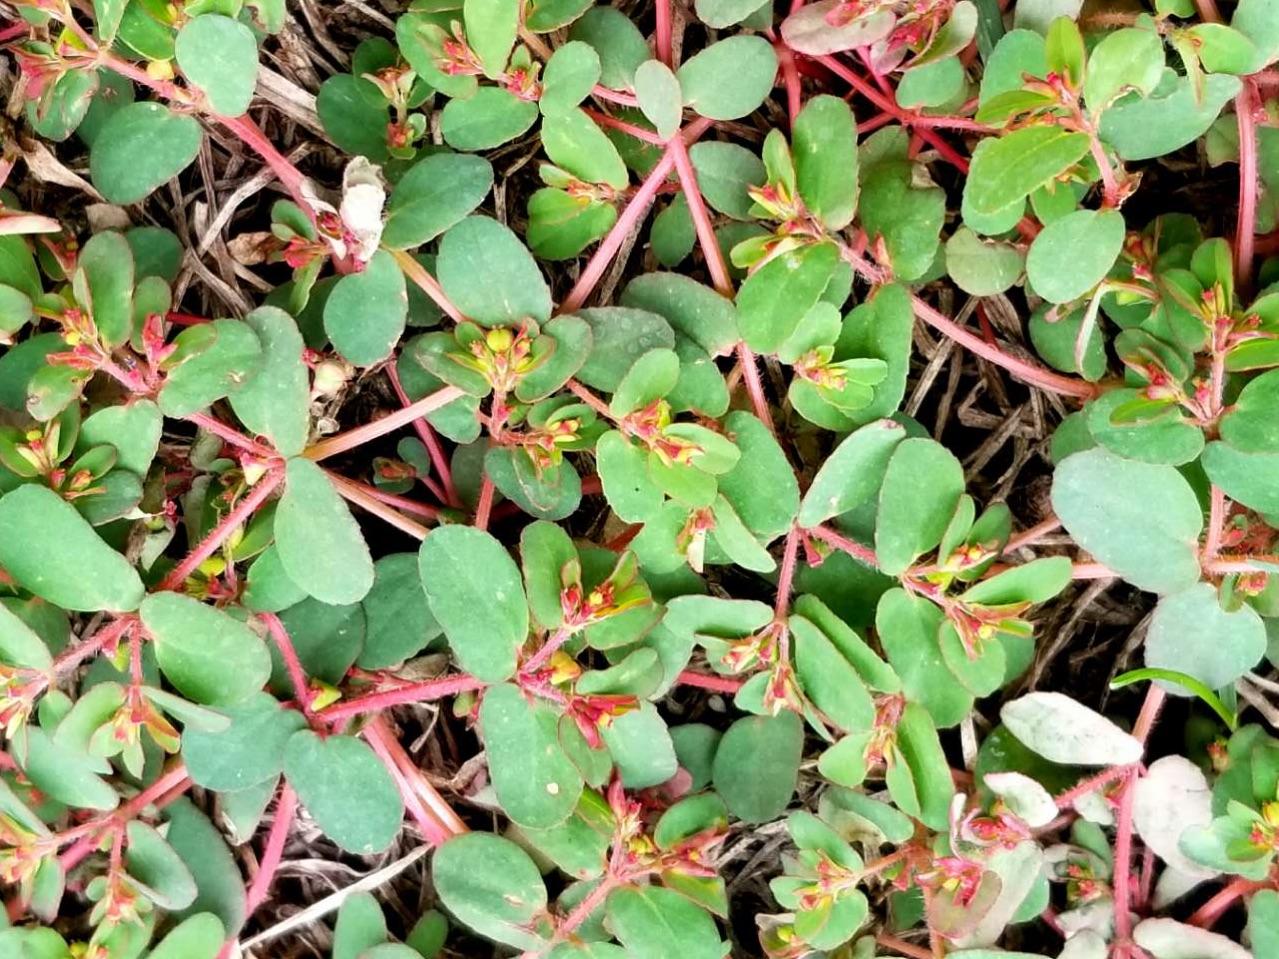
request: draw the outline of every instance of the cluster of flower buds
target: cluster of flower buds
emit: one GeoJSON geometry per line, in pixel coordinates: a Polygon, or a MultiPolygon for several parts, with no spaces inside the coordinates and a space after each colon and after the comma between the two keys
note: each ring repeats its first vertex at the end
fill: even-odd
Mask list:
{"type": "Polygon", "coordinates": [[[600,583],[587,591],[582,585],[580,563],[573,561],[565,564],[561,571],[561,604],[564,628],[573,631],[581,629],[631,609],[651,602],[651,595],[639,572],[638,563],[633,553],[623,551],[610,574],[600,583]]]}
{"type": "Polygon", "coordinates": [[[666,431],[672,422],[670,405],[663,399],[656,399],[644,407],[624,416],[618,425],[623,434],[638,440],[666,466],[690,464],[693,457],[702,452],[701,446],[690,440],[671,435],[666,431]]]}

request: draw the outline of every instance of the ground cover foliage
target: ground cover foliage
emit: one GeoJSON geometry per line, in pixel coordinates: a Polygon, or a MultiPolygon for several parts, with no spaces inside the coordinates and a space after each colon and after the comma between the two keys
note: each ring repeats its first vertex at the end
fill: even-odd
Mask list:
{"type": "Polygon", "coordinates": [[[1279,707],[1270,654],[1279,608],[1279,154],[1279,2],[1085,3],[1070,0],[532,1],[38,0],[0,5],[6,111],[0,169],[0,499],[0,956],[27,959],[228,959],[237,955],[391,959],[495,955],[573,959],[771,957],[1279,958],[1279,707]]]}

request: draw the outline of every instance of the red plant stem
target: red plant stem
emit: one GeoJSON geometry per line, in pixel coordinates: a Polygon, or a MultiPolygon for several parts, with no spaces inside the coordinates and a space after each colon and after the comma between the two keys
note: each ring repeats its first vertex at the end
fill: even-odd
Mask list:
{"type": "Polygon", "coordinates": [[[672,31],[672,0],[656,0],[655,7],[655,49],[657,59],[669,67],[673,66],[672,53],[673,42],[672,31]]]}
{"type": "Polygon", "coordinates": [[[810,535],[844,552],[856,560],[874,569],[878,569],[878,560],[873,550],[825,526],[820,526],[806,530],[810,535]]]}
{"type": "Polygon", "coordinates": [[[610,421],[614,419],[611,411],[606,403],[588,388],[576,380],[570,379],[565,386],[581,400],[589,406],[603,419],[610,421]]]}
{"type": "Polygon", "coordinates": [[[573,635],[573,631],[561,625],[521,668],[521,672],[532,673],[544,666],[550,659],[573,635]]]}
{"type": "MultiPolygon", "coordinates": [[[[673,155],[669,149],[641,184],[585,266],[573,288],[560,306],[560,314],[572,313],[583,306],[610,266],[625,240],[641,221],[674,166],[673,155]]],[[[700,118],[685,127],[679,136],[686,137],[688,142],[693,142],[712,126],[714,121],[700,118]]]]}
{"type": "Polygon", "coordinates": [[[178,763],[130,800],[112,812],[91,823],[86,824],[85,834],[59,856],[59,863],[64,872],[72,869],[97,848],[103,830],[124,825],[136,817],[148,806],[171,794],[169,801],[192,785],[183,763],[178,763]]]}
{"type": "MultiPolygon", "coordinates": [[[[51,674],[56,676],[74,669],[86,659],[100,652],[103,647],[115,641],[130,627],[136,623],[136,618],[122,617],[109,624],[99,627],[90,637],[74,647],[65,651],[54,659],[51,674]]],[[[51,678],[46,675],[45,680],[51,678]]]]}
{"type": "Polygon", "coordinates": [[[1101,392],[1096,385],[1084,380],[1056,373],[1032,362],[1016,358],[989,344],[928,304],[917,296],[912,296],[912,304],[917,317],[965,347],[971,352],[1008,371],[1011,375],[1025,383],[1061,395],[1090,400],[1101,392]]]}
{"type": "Polygon", "coordinates": [[[1060,520],[1054,515],[1010,538],[1003,550],[1004,555],[1010,553],[1024,546],[1033,545],[1045,536],[1054,532],[1061,527],[1060,520]]]}
{"type": "Polygon", "coordinates": [[[932,959],[932,954],[929,949],[911,944],[895,936],[885,933],[878,933],[875,941],[880,945],[890,950],[912,959],[932,959]]]}
{"type": "Polygon", "coordinates": [[[485,472],[482,478],[474,519],[474,526],[480,530],[487,530],[491,517],[495,492],[495,488],[492,478],[485,472]]]}
{"type": "Polygon", "coordinates": [[[284,470],[276,468],[261,477],[251,490],[214,528],[159,584],[157,590],[172,590],[178,588],[201,564],[218,550],[229,536],[259,508],[282,482],[284,478],[284,470]]]}
{"type": "Polygon", "coordinates": [[[1210,507],[1207,532],[1203,549],[1203,561],[1209,565],[1216,557],[1220,550],[1223,527],[1226,515],[1227,505],[1225,493],[1217,485],[1212,485],[1210,495],[1210,507]]]}
{"type": "Polygon", "coordinates": [[[619,104],[625,106],[638,107],[638,100],[635,95],[619,91],[615,91],[602,85],[598,84],[592,89],[591,95],[598,99],[619,104]]]}
{"type": "Polygon", "coordinates": [[[1055,803],[1059,809],[1069,809],[1076,800],[1090,793],[1097,791],[1106,785],[1128,774],[1133,767],[1129,765],[1119,765],[1110,767],[1098,773],[1083,780],[1055,797],[1055,803]]]}
{"type": "Polygon", "coordinates": [[[557,926],[555,936],[557,942],[565,939],[585,922],[613,891],[623,885],[622,879],[609,872],[599,882],[557,926]]]}
{"type": "Polygon", "coordinates": [[[1271,555],[1261,555],[1252,557],[1239,557],[1229,556],[1203,563],[1203,567],[1207,572],[1218,575],[1226,575],[1236,573],[1267,572],[1274,572],[1258,564],[1279,564],[1279,556],[1271,555]]]}
{"type": "Polygon", "coordinates": [[[324,470],[333,481],[354,490],[358,490],[371,498],[408,513],[420,516],[429,520],[438,520],[439,509],[428,504],[382,490],[372,485],[348,478],[329,470],[324,470]]]}
{"type": "Polygon", "coordinates": [[[402,250],[389,251],[406,277],[421,289],[447,315],[456,322],[462,322],[467,318],[449,298],[437,281],[411,254],[402,250]]]}
{"type": "Polygon", "coordinates": [[[445,831],[445,838],[466,833],[469,829],[452,808],[426,779],[422,776],[421,772],[391,733],[382,717],[375,717],[366,728],[365,735],[380,740],[381,745],[413,790],[426,804],[431,814],[441,825],[445,831]]]}
{"type": "Polygon", "coordinates": [[[184,418],[206,431],[222,439],[230,445],[235,446],[263,459],[279,459],[279,454],[268,446],[257,442],[236,429],[205,413],[193,413],[184,418]]]}
{"type": "Polygon", "coordinates": [[[24,37],[28,35],[30,31],[30,26],[25,22],[17,22],[5,28],[0,29],[0,43],[6,43],[20,37],[24,37]]]}
{"type": "Polygon", "coordinates": [[[314,719],[314,712],[311,707],[311,694],[306,674],[288,633],[281,620],[273,613],[259,613],[259,617],[266,626],[280,654],[294,690],[295,698],[309,722],[314,719]]]}
{"type": "Polygon", "coordinates": [[[353,717],[395,706],[430,702],[465,692],[478,691],[486,685],[474,677],[462,674],[437,678],[368,694],[324,709],[318,714],[319,718],[331,724],[337,723],[353,717]]]}
{"type": "Polygon", "coordinates": [[[379,757],[395,782],[405,806],[418,826],[426,842],[433,847],[439,847],[451,837],[449,830],[433,814],[397,762],[396,757],[388,747],[388,741],[394,741],[383,733],[376,720],[363,730],[364,738],[379,757]]]}
{"type": "MultiPolygon", "coordinates": [[[[412,425],[426,448],[443,489],[445,503],[456,507],[459,503],[458,495],[453,480],[449,461],[433,428],[422,416],[413,420],[412,425]]],[[[387,365],[386,370],[388,377],[397,396],[403,406],[410,406],[412,402],[403,388],[396,365],[393,361],[387,365]]]]}
{"type": "Polygon", "coordinates": [[[1235,101],[1240,150],[1238,216],[1235,239],[1235,265],[1238,284],[1246,292],[1251,289],[1255,252],[1255,242],[1258,184],[1258,160],[1256,118],[1257,100],[1256,89],[1249,79],[1245,78],[1235,101]]]}
{"type": "Polygon", "coordinates": [[[917,115],[903,109],[890,97],[863,79],[832,56],[820,56],[814,58],[852,86],[855,90],[882,110],[892,115],[898,122],[913,129],[938,152],[940,157],[950,163],[962,172],[967,174],[969,162],[931,129],[932,123],[930,118],[917,115]]]}
{"type": "Polygon", "coordinates": [[[600,111],[589,108],[583,108],[583,111],[599,125],[616,129],[644,142],[656,146],[665,146],[666,142],[662,137],[655,132],[623,120],[618,119],[600,111]]]}
{"type": "Polygon", "coordinates": [[[442,407],[464,395],[462,390],[452,386],[446,386],[400,410],[374,421],[327,438],[308,448],[303,454],[315,462],[357,447],[412,423],[419,418],[442,407]]]}
{"type": "Polygon", "coordinates": [[[1209,930],[1224,913],[1243,897],[1261,889],[1275,886],[1273,881],[1256,881],[1237,876],[1202,905],[1188,920],[1188,924],[1209,930]]]}
{"type": "Polygon", "coordinates": [[[782,562],[780,567],[774,616],[774,622],[784,623],[788,615],[791,596],[797,564],[800,529],[793,526],[788,533],[784,544],[782,562]]]}
{"type": "MultiPolygon", "coordinates": [[[[730,301],[735,297],[734,288],[722,250],[715,235],[712,218],[699,188],[696,173],[684,142],[677,137],[669,143],[667,150],[672,159],[695,227],[695,231],[715,289],[730,301]]],[[[758,372],[755,355],[743,341],[735,347],[744,381],[756,416],[771,432],[775,432],[771,413],[758,372]]]]}
{"type": "Polygon", "coordinates": [[[1195,4],[1196,10],[1201,20],[1211,23],[1222,23],[1222,18],[1214,0],[1195,0],[1195,4]]]}
{"type": "Polygon", "coordinates": [[[429,531],[426,527],[410,519],[386,504],[379,498],[371,495],[362,488],[363,484],[357,484],[333,473],[328,473],[329,477],[340,496],[348,501],[362,508],[403,532],[419,540],[423,540],[429,531]]]}
{"type": "Polygon", "coordinates": [[[786,91],[788,116],[792,127],[802,107],[802,87],[794,55],[790,48],[778,37],[774,42],[774,47],[777,54],[786,91]]]}
{"type": "Polygon", "coordinates": [[[743,686],[743,680],[731,677],[727,677],[685,669],[678,676],[678,684],[733,695],[743,686]]]}
{"type": "MultiPolygon", "coordinates": [[[[1132,869],[1131,865],[1133,822],[1134,786],[1140,774],[1140,766],[1133,766],[1123,778],[1118,810],[1114,851],[1114,868],[1113,883],[1116,939],[1121,943],[1128,943],[1132,934],[1132,918],[1130,910],[1132,899],[1132,869]]],[[[1144,744],[1156,720],[1166,696],[1162,687],[1151,684],[1133,730],[1133,736],[1144,744]]]]}
{"type": "Polygon", "coordinates": [[[297,795],[289,784],[284,781],[280,789],[274,818],[258,869],[246,894],[246,915],[251,915],[266,899],[272,881],[279,867],[290,830],[294,821],[297,808],[297,795]]]}

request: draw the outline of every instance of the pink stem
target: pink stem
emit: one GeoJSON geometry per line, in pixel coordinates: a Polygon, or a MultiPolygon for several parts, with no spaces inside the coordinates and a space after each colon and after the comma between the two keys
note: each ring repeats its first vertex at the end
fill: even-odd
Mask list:
{"type": "Polygon", "coordinates": [[[1239,286],[1245,291],[1249,290],[1252,283],[1256,225],[1258,182],[1258,163],[1256,117],[1257,100],[1255,87],[1246,77],[1235,102],[1240,149],[1238,218],[1235,239],[1235,264],[1239,286]]]}
{"type": "Polygon", "coordinates": [[[212,434],[216,435],[230,445],[237,447],[264,459],[278,459],[279,455],[276,451],[248,437],[236,429],[205,413],[193,413],[184,418],[212,434]]]}
{"type": "Polygon", "coordinates": [[[290,830],[294,821],[297,808],[297,795],[289,784],[285,782],[281,785],[274,818],[259,866],[246,895],[246,914],[250,915],[265,901],[272,881],[279,867],[290,830]]]}
{"type": "Polygon", "coordinates": [[[856,560],[874,569],[878,569],[878,560],[873,550],[843,535],[828,527],[820,526],[807,529],[808,533],[818,539],[844,552],[856,560]]]}
{"type": "Polygon", "coordinates": [[[635,95],[610,89],[598,84],[592,90],[591,95],[601,100],[631,107],[638,107],[638,100],[635,95]]]}
{"type": "Polygon", "coordinates": [[[1203,552],[1204,561],[1209,563],[1216,558],[1220,550],[1227,505],[1225,493],[1218,487],[1212,484],[1210,496],[1210,507],[1207,532],[1203,552]]]}
{"type": "Polygon", "coordinates": [[[426,527],[410,519],[384,503],[381,498],[371,495],[363,488],[363,484],[358,484],[336,474],[328,473],[329,477],[340,496],[419,541],[425,538],[429,531],[426,527]]]}
{"type": "Polygon", "coordinates": [[[655,5],[656,11],[655,43],[657,59],[669,67],[673,66],[672,59],[673,40],[672,35],[672,17],[671,0],[657,0],[655,5]]]}
{"type": "Polygon", "coordinates": [[[482,478],[473,524],[477,529],[487,530],[491,517],[495,492],[495,486],[490,476],[485,472],[482,478]]]}
{"type": "Polygon", "coordinates": [[[319,717],[329,723],[336,723],[356,716],[394,706],[429,702],[461,693],[474,691],[484,688],[484,682],[468,675],[455,675],[404,685],[396,688],[368,694],[320,711],[319,717]]]}
{"type": "MultiPolygon", "coordinates": [[[[444,502],[455,507],[459,505],[458,495],[454,484],[448,459],[434,430],[424,418],[419,417],[413,420],[413,426],[428,452],[437,475],[443,486],[444,502]]],[[[406,407],[412,404],[402,385],[395,362],[387,364],[386,370],[390,381],[402,405],[406,407]]]]}
{"type": "Polygon", "coordinates": [[[786,91],[788,116],[792,127],[802,107],[802,87],[793,52],[779,37],[774,42],[774,47],[777,54],[786,91]]]}
{"type": "Polygon", "coordinates": [[[678,684],[733,695],[743,686],[743,680],[695,671],[690,669],[681,671],[678,678],[678,684]]]}
{"type": "Polygon", "coordinates": [[[1117,578],[1117,573],[1100,563],[1073,563],[1072,568],[1072,580],[1092,580],[1117,578]]]}
{"type": "Polygon", "coordinates": [[[1075,801],[1086,795],[1097,791],[1111,782],[1128,774],[1132,768],[1129,764],[1110,767],[1094,775],[1083,780],[1055,797],[1057,807],[1064,810],[1072,807],[1075,801]]]}
{"type": "MultiPolygon", "coordinates": [[[[1133,766],[1124,777],[1117,816],[1113,882],[1116,938],[1123,944],[1131,940],[1132,928],[1131,906],[1132,898],[1132,871],[1131,862],[1133,823],[1134,785],[1140,774],[1140,767],[1133,766]]],[[[1162,688],[1153,684],[1149,688],[1133,730],[1133,736],[1144,745],[1167,695],[1162,688]]]]}
{"type": "Polygon", "coordinates": [[[644,142],[656,146],[665,146],[666,142],[662,137],[655,132],[625,121],[618,119],[600,111],[589,108],[583,108],[585,113],[589,116],[599,125],[616,129],[644,142]]]}
{"type": "Polygon", "coordinates": [[[1024,531],[1010,538],[1003,550],[1004,555],[1013,552],[1024,546],[1032,545],[1061,527],[1060,520],[1055,516],[1051,516],[1046,519],[1024,531]]]}
{"type": "Polygon", "coordinates": [[[1238,876],[1220,890],[1191,915],[1188,924],[1209,930],[1223,914],[1238,901],[1247,895],[1258,890],[1275,886],[1273,881],[1255,881],[1238,876]]]}
{"type": "Polygon", "coordinates": [[[308,721],[314,718],[314,713],[311,707],[311,694],[307,677],[287,630],[278,616],[273,613],[258,613],[259,617],[267,627],[279,651],[294,690],[295,697],[308,721]]]}
{"type": "Polygon", "coordinates": [[[306,179],[290,160],[277,150],[264,133],[247,114],[232,118],[217,116],[218,122],[235,134],[248,146],[254,150],[262,157],[302,210],[313,219],[315,215],[309,198],[303,187],[306,179]]]}
{"type": "Polygon", "coordinates": [[[218,550],[229,536],[259,508],[283,481],[285,472],[281,469],[274,469],[265,474],[250,491],[215,527],[158,585],[157,590],[173,590],[178,588],[201,564],[218,550]]]}
{"type": "Polygon", "coordinates": [[[406,277],[416,284],[447,315],[456,322],[463,322],[466,318],[457,306],[451,301],[435,278],[407,251],[389,251],[406,277]]]}
{"type": "Polygon", "coordinates": [[[330,437],[315,444],[306,450],[304,455],[313,460],[318,461],[357,447],[412,423],[420,417],[441,408],[464,395],[463,391],[454,386],[446,386],[400,410],[372,422],[330,437]]]}
{"type": "Polygon", "coordinates": [[[572,637],[573,632],[562,625],[534,654],[524,665],[521,671],[525,673],[532,673],[539,669],[572,637]]]}
{"type": "Polygon", "coordinates": [[[370,721],[365,734],[379,740],[386,756],[390,758],[414,793],[424,801],[431,814],[445,830],[445,838],[466,833],[469,829],[452,808],[426,779],[397,741],[381,716],[370,721]]]}
{"type": "Polygon", "coordinates": [[[798,527],[792,527],[787,535],[783,550],[783,557],[778,580],[774,618],[775,622],[784,623],[788,615],[790,601],[797,564],[800,531],[798,527]]]}
{"type": "Polygon", "coordinates": [[[167,796],[171,799],[192,785],[185,767],[179,762],[128,802],[91,824],[85,835],[60,855],[59,863],[64,872],[72,869],[93,852],[101,840],[101,830],[126,824],[142,812],[145,808],[167,796]]]}
{"type": "Polygon", "coordinates": [[[438,519],[439,509],[428,504],[382,490],[375,486],[347,478],[331,471],[325,470],[331,479],[353,490],[358,490],[373,499],[408,513],[433,521],[438,519]]]}
{"type": "MultiPolygon", "coordinates": [[[[606,272],[626,239],[642,220],[674,166],[673,154],[669,150],[649,173],[587,263],[574,286],[561,305],[559,312],[563,314],[573,313],[584,305],[606,272]]],[[[713,125],[713,121],[700,118],[687,126],[680,135],[693,141],[713,125]]]]}
{"type": "Polygon", "coordinates": [[[363,730],[363,736],[382,761],[385,767],[395,782],[405,806],[416,823],[426,842],[433,847],[438,847],[451,838],[449,831],[431,812],[397,763],[378,727],[372,723],[363,730]]]}

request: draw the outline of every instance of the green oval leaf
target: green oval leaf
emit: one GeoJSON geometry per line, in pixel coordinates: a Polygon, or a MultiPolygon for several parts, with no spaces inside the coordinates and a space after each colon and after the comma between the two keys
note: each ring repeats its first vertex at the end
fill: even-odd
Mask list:
{"type": "Polygon", "coordinates": [[[294,734],[285,749],[284,771],[303,805],[327,836],[349,852],[365,855],[385,851],[400,830],[404,812],[403,805],[394,781],[372,750],[364,743],[350,736],[338,735],[323,739],[307,729],[294,734]]]}
{"type": "Polygon", "coordinates": [[[339,605],[358,602],[369,592],[374,578],[373,562],[359,527],[332,484],[319,466],[307,459],[296,457],[288,462],[284,489],[274,520],[276,547],[283,567],[290,580],[312,597],[325,603],[339,605]]]}

